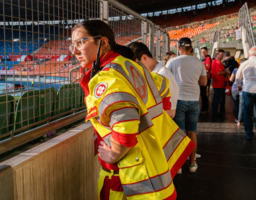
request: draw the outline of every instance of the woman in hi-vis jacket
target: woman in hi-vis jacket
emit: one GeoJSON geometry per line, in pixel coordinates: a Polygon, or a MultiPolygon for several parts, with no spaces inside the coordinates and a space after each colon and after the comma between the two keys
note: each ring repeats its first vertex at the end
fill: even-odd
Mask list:
{"type": "Polygon", "coordinates": [[[114,34],[111,28],[104,22],[97,20],[82,21],[74,27],[72,31],[72,43],[70,47],[71,52],[76,56],[83,68],[91,68],[84,75],[80,84],[86,93],[85,101],[88,111],[86,121],[90,120],[94,129],[97,139],[95,145],[101,166],[100,177],[98,183],[98,200],[120,200],[124,199],[137,200],[176,199],[177,194],[173,182],[173,178],[194,148],[194,143],[187,137],[164,111],[170,109],[170,101],[169,81],[165,78],[159,75],[149,72],[146,68],[131,60],[124,57],[118,53],[119,45],[116,44],[114,34]]]}

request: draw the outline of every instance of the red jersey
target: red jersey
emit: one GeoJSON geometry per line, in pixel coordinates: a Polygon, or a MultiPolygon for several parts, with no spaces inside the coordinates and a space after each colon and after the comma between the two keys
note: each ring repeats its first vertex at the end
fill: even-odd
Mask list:
{"type": "Polygon", "coordinates": [[[204,66],[205,64],[206,72],[208,73],[210,69],[212,62],[212,61],[211,57],[207,55],[203,60],[204,66]]]}
{"type": "Polygon", "coordinates": [[[217,59],[215,59],[212,63],[211,69],[212,75],[212,84],[213,88],[225,88],[225,76],[223,75],[218,75],[218,73],[225,70],[225,69],[221,61],[217,59]]]}

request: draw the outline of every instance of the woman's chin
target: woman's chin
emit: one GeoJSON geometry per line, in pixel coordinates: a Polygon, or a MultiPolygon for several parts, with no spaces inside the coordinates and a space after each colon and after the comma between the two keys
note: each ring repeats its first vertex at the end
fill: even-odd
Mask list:
{"type": "Polygon", "coordinates": [[[83,62],[80,63],[83,68],[91,68],[92,67],[92,63],[88,63],[90,64],[83,62]]]}

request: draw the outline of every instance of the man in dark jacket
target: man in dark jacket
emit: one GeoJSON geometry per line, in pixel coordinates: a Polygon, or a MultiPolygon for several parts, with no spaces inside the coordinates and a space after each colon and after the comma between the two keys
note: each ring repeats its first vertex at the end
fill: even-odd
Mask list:
{"type": "Polygon", "coordinates": [[[230,72],[231,75],[233,71],[236,67],[237,69],[239,65],[238,63],[235,59],[234,56],[231,56],[229,51],[226,51],[224,56],[226,57],[224,57],[225,61],[224,59],[223,64],[226,70],[228,68],[230,72]]]}
{"type": "MultiPolygon", "coordinates": [[[[239,66],[238,62],[235,60],[234,56],[231,56],[229,51],[225,51],[223,65],[225,68],[225,69],[229,68],[228,69],[230,73],[228,74],[232,74],[233,70],[239,66]]],[[[225,99],[226,93],[224,93],[223,96],[222,100],[220,104],[220,112],[224,114],[225,112],[225,99]]],[[[233,83],[229,83],[230,86],[233,83]]]]}

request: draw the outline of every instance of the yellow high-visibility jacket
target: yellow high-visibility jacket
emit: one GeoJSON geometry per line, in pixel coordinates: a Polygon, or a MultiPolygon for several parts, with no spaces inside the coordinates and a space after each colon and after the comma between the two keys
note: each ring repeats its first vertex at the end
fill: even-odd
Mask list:
{"type": "Polygon", "coordinates": [[[88,114],[86,120],[90,120],[93,126],[107,145],[111,147],[110,139],[111,137],[124,146],[131,147],[129,151],[117,164],[119,168],[119,175],[124,192],[128,200],[137,200],[176,199],[176,191],[173,183],[173,179],[178,170],[182,166],[194,147],[194,143],[185,135],[163,109],[162,99],[166,97],[170,96],[169,85],[169,80],[164,77],[154,73],[150,73],[146,68],[134,62],[119,55],[109,63],[105,65],[103,69],[91,79],[88,86],[90,93],[86,98],[88,114]]]}

